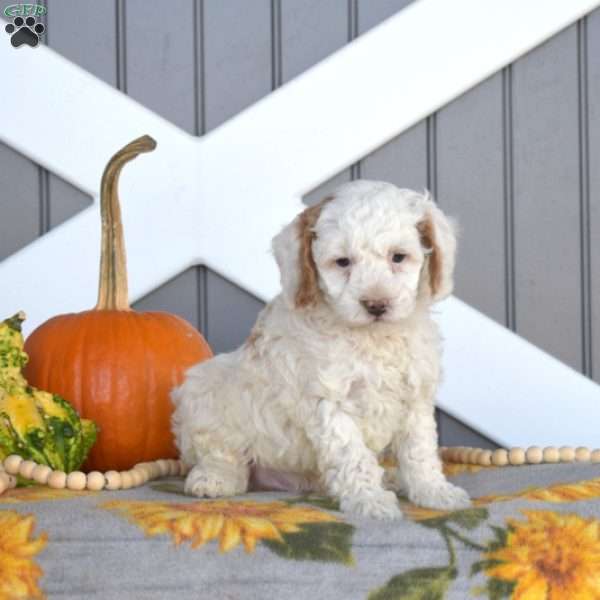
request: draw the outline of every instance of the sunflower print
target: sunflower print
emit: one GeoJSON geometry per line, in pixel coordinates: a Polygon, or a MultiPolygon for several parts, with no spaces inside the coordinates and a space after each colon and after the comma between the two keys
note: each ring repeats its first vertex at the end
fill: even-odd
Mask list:
{"type": "Polygon", "coordinates": [[[541,599],[554,600],[577,599],[600,599],[600,520],[586,519],[576,514],[564,514],[541,510],[522,510],[527,520],[507,519],[508,528],[505,544],[487,552],[488,566],[485,570],[489,577],[506,582],[515,582],[512,598],[516,600],[532,600],[541,599]]]}
{"type": "Polygon", "coordinates": [[[483,496],[478,498],[473,502],[477,505],[488,504],[493,502],[497,502],[518,499],[535,500],[556,503],[561,503],[594,499],[600,497],[600,478],[590,479],[574,483],[565,484],[561,483],[543,487],[532,487],[509,494],[483,496]]]}
{"type": "Polygon", "coordinates": [[[43,574],[42,569],[33,561],[33,557],[45,548],[47,537],[44,532],[36,538],[32,536],[35,525],[35,519],[33,515],[24,516],[14,511],[1,511],[0,516],[0,600],[36,599],[45,597],[42,591],[38,586],[38,580],[43,574]]]}
{"type": "Polygon", "coordinates": [[[301,532],[303,524],[340,523],[339,519],[327,513],[310,507],[294,506],[278,501],[264,503],[251,501],[234,501],[220,500],[177,504],[137,501],[113,501],[103,504],[103,508],[119,511],[140,527],[150,536],[169,534],[176,545],[189,541],[193,549],[200,548],[210,541],[218,539],[220,552],[227,553],[242,544],[247,554],[254,551],[258,541],[272,541],[285,543],[284,535],[301,532]]]}
{"type": "Polygon", "coordinates": [[[63,500],[74,499],[80,497],[92,496],[97,494],[96,492],[84,491],[77,491],[65,489],[55,489],[39,485],[34,486],[18,487],[8,490],[0,496],[0,504],[16,504],[24,502],[39,502],[55,500],[63,500]]]}

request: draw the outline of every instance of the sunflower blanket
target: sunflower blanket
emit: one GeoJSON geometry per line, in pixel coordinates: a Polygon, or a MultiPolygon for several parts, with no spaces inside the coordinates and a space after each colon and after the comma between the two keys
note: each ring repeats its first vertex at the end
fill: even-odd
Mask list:
{"type": "Polygon", "coordinates": [[[56,491],[41,487],[18,488],[0,496],[0,600],[40,598],[80,599],[201,600],[354,600],[434,600],[478,598],[536,600],[600,599],[600,465],[563,464],[500,468],[446,465],[450,479],[468,490],[475,501],[470,509],[446,513],[419,508],[399,497],[406,519],[388,523],[346,517],[331,499],[311,496],[297,497],[280,493],[256,493],[231,499],[201,500],[182,495],[182,479],[161,480],[137,489],[118,492],[84,492],[56,491]]]}

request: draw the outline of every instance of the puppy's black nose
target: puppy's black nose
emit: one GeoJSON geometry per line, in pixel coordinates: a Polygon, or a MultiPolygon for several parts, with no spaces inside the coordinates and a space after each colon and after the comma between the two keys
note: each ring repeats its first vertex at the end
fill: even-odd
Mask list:
{"type": "Polygon", "coordinates": [[[375,316],[380,316],[384,314],[387,310],[389,302],[386,300],[361,300],[361,304],[365,307],[368,313],[375,316]]]}

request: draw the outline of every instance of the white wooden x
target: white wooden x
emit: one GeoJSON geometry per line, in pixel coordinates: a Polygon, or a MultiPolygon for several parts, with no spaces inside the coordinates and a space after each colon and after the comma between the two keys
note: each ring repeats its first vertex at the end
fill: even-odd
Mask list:
{"type": "MultiPolygon", "coordinates": [[[[0,38],[3,89],[0,99],[0,139],[97,199],[102,170],[109,157],[127,142],[147,132],[158,141],[158,150],[135,161],[124,170],[120,187],[127,242],[132,302],[191,266],[202,263],[262,299],[269,300],[278,290],[278,275],[268,249],[271,236],[302,208],[301,196],[600,4],[593,0],[420,0],[200,139],[193,138],[46,47],[13,49],[6,36],[0,38]]],[[[503,444],[599,444],[600,387],[453,297],[440,306],[439,318],[444,334],[446,379],[438,399],[441,408],[503,444]]],[[[0,263],[0,314],[8,315],[22,308],[28,313],[27,331],[53,315],[90,308],[95,303],[99,255],[99,219],[97,203],[0,263]]]]}

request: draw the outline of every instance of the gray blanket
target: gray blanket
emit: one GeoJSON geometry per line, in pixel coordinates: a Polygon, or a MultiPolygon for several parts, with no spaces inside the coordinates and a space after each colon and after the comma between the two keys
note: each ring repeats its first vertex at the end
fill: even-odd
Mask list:
{"type": "Polygon", "coordinates": [[[40,487],[18,488],[0,496],[0,598],[83,598],[159,600],[205,599],[209,600],[358,599],[381,600],[405,599],[527,598],[600,598],[600,465],[564,464],[501,468],[447,466],[451,480],[467,489],[475,500],[471,509],[447,513],[417,508],[399,497],[406,519],[393,523],[351,518],[339,512],[335,502],[325,498],[270,492],[212,501],[183,496],[181,478],[152,482],[141,488],[117,492],[83,492],[55,491],[40,487]]]}

